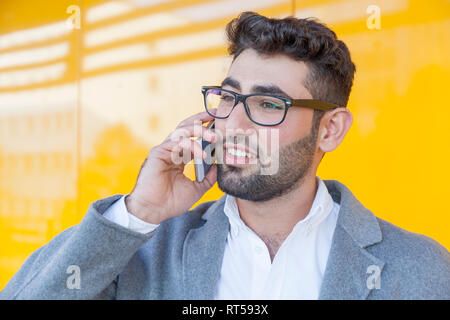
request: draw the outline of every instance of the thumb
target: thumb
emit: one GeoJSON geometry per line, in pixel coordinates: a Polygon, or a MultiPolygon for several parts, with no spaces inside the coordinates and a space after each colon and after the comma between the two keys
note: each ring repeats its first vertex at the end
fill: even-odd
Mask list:
{"type": "Polygon", "coordinates": [[[210,168],[207,174],[203,180],[203,181],[200,182],[196,181],[196,182],[198,186],[202,191],[203,193],[207,191],[214,185],[217,180],[217,164],[214,163],[210,168]]]}

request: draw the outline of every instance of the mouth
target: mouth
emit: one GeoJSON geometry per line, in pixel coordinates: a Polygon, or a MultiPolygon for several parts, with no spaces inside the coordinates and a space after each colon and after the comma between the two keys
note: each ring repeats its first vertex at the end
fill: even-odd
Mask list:
{"type": "Polygon", "coordinates": [[[257,154],[252,150],[248,148],[241,145],[229,144],[224,144],[224,160],[225,164],[239,165],[240,164],[256,164],[257,154]]]}

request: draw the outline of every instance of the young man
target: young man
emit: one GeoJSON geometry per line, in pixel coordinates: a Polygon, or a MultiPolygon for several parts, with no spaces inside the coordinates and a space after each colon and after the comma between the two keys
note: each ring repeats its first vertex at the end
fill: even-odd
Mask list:
{"type": "Polygon", "coordinates": [[[447,250],[430,238],[402,230],[376,217],[360,203],[344,185],[336,181],[323,181],[315,175],[323,154],[338,147],[352,124],[352,114],[345,108],[351,90],[355,68],[346,45],[327,27],[311,19],[270,19],[247,11],[228,24],[227,31],[233,61],[221,87],[203,87],[206,111],[184,120],[173,133],[160,145],[152,149],[142,167],[133,191],[127,196],[118,195],[93,202],[81,223],[65,231],[32,255],[0,294],[0,298],[17,299],[49,298],[78,299],[100,298],[139,299],[450,299],[450,257],[447,250]],[[184,164],[173,161],[173,155],[183,151],[203,157],[201,146],[189,138],[196,136],[196,123],[215,120],[215,133],[203,126],[200,132],[203,138],[220,146],[218,164],[212,167],[202,182],[194,182],[183,175],[184,164]],[[202,204],[187,211],[217,181],[219,186],[226,194],[219,200],[202,204]],[[267,144],[250,145],[245,142],[252,132],[263,133],[262,128],[271,137],[278,137],[267,144]],[[266,159],[276,161],[276,170],[264,173],[266,159]]]}

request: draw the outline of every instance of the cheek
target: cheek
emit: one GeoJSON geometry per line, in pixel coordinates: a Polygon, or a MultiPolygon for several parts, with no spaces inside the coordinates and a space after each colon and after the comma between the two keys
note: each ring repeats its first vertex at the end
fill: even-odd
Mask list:
{"type": "Polygon", "coordinates": [[[268,128],[262,135],[260,132],[258,141],[267,154],[272,154],[272,152],[278,152],[279,148],[297,141],[309,135],[311,130],[313,111],[309,109],[303,110],[290,110],[282,124],[277,126],[268,128]]]}
{"type": "Polygon", "coordinates": [[[214,127],[215,127],[214,131],[219,134],[223,137],[223,136],[225,133],[225,129],[226,119],[215,119],[215,123],[214,127]]]}
{"type": "Polygon", "coordinates": [[[311,130],[313,115],[313,109],[295,108],[295,107],[289,110],[283,123],[279,126],[280,138],[280,144],[286,144],[301,139],[309,135],[311,130]]]}

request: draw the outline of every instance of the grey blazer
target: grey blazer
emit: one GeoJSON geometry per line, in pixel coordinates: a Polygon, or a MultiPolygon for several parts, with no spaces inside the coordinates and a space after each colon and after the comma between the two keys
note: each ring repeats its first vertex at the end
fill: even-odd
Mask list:
{"type": "MultiPolygon", "coordinates": [[[[151,233],[141,234],[115,224],[102,216],[106,209],[122,195],[115,195],[92,203],[82,221],[58,235],[47,244],[33,253],[0,293],[1,299],[213,299],[219,278],[229,225],[228,219],[223,211],[224,197],[216,201],[204,203],[179,217],[167,220],[151,233]],[[72,282],[74,276],[78,277],[79,282],[72,282]]],[[[444,247],[428,237],[406,231],[376,217],[358,201],[344,185],[336,181],[329,180],[325,183],[333,199],[340,204],[340,211],[320,292],[319,299],[450,299],[450,254],[444,247]]]]}

